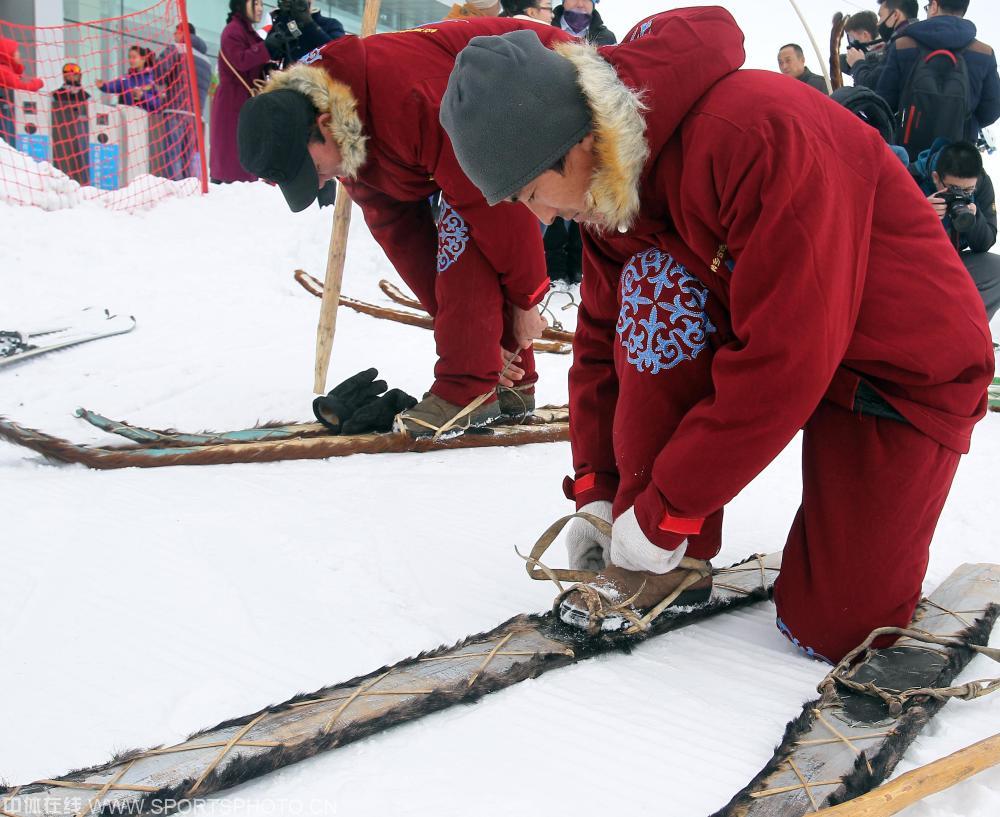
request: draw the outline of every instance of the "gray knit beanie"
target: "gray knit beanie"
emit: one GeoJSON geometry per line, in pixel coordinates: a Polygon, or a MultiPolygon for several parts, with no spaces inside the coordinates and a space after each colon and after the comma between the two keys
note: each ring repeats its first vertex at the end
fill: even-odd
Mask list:
{"type": "Polygon", "coordinates": [[[569,61],[542,45],[535,31],[519,30],[500,36],[475,36],[457,58],[440,109],[440,121],[449,136],[462,169],[483,194],[491,206],[511,196],[558,161],[591,130],[591,113],[577,82],[577,71],[569,61]]]}

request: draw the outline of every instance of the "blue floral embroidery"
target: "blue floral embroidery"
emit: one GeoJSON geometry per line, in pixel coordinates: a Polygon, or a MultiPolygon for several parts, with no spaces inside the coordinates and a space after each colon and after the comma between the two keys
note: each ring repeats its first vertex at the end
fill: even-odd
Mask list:
{"type": "Polygon", "coordinates": [[[641,372],[648,371],[653,374],[673,368],[686,360],[694,360],[707,346],[707,335],[716,331],[705,311],[708,294],[706,289],[667,253],[652,248],[632,257],[622,270],[621,279],[622,302],[616,330],[622,345],[627,353],[627,361],[641,372]]]}
{"type": "Polygon", "coordinates": [[[822,655],[818,653],[811,647],[805,646],[800,643],[799,639],[794,636],[791,631],[781,618],[777,618],[776,623],[779,630],[793,645],[809,658],[829,664],[834,664],[834,662],[822,655]]]}
{"type": "Polygon", "coordinates": [[[447,201],[442,198],[440,215],[438,221],[438,241],[437,270],[439,274],[444,272],[459,259],[465,250],[469,240],[469,233],[467,225],[461,216],[447,201]]]}

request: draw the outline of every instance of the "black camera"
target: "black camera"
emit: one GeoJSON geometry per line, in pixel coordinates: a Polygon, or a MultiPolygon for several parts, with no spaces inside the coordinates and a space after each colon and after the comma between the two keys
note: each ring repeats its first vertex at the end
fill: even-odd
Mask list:
{"type": "Polygon", "coordinates": [[[867,54],[870,48],[883,43],[883,39],[876,39],[869,42],[864,42],[857,40],[848,40],[848,48],[856,48],[867,54]]]}
{"type": "Polygon", "coordinates": [[[968,232],[974,227],[976,218],[970,207],[973,202],[973,195],[960,188],[949,185],[945,190],[937,193],[937,198],[945,202],[947,206],[947,214],[956,230],[960,233],[968,232]]]}
{"type": "Polygon", "coordinates": [[[293,19],[303,17],[309,14],[310,5],[308,0],[277,0],[277,11],[293,19]]]}

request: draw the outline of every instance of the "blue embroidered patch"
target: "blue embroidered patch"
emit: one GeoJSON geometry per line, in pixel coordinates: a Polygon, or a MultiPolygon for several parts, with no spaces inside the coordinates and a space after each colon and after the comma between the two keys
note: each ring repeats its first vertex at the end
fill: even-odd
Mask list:
{"type": "Polygon", "coordinates": [[[627,353],[627,361],[641,372],[648,371],[653,374],[673,368],[686,360],[694,360],[707,346],[707,335],[716,331],[705,311],[708,293],[704,286],[670,255],[654,248],[633,256],[621,271],[621,307],[616,329],[621,343],[627,353]]]}
{"type": "Polygon", "coordinates": [[[627,41],[631,42],[647,35],[651,31],[653,20],[651,19],[643,22],[636,28],[627,41]]]}
{"type": "Polygon", "coordinates": [[[459,259],[464,252],[469,240],[469,233],[466,223],[459,213],[442,197],[440,214],[438,221],[438,241],[437,270],[439,274],[444,272],[459,259]]]}
{"type": "Polygon", "coordinates": [[[320,48],[316,48],[311,51],[300,59],[298,62],[302,64],[310,64],[317,61],[321,58],[320,48]]]}
{"type": "Polygon", "coordinates": [[[776,623],[779,630],[792,644],[808,657],[831,665],[835,663],[810,647],[803,646],[797,638],[793,636],[790,630],[780,618],[776,618],[776,623]]]}

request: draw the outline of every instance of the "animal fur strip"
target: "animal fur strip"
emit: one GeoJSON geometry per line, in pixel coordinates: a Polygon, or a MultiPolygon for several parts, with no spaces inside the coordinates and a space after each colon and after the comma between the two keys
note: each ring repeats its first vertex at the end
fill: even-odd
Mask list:
{"type": "Polygon", "coordinates": [[[717,572],[720,581],[707,605],[670,611],[657,620],[649,634],[633,636],[609,634],[587,639],[552,613],[517,616],[497,628],[333,686],[327,687],[197,733],[178,745],[120,753],[110,762],[67,774],[57,780],[38,781],[15,789],[0,789],[0,809],[10,817],[65,817],[69,797],[92,805],[76,815],[165,815],[184,806],[191,798],[211,795],[281,768],[457,704],[473,702],[494,691],[598,655],[627,651],[650,636],[675,630],[714,615],[768,599],[780,566],[780,554],[760,556],[717,572]]]}
{"type": "Polygon", "coordinates": [[[470,432],[450,439],[413,438],[397,433],[292,438],[257,442],[230,442],[189,446],[163,445],[140,445],[113,447],[94,447],[77,444],[22,425],[0,416],[0,439],[22,446],[59,462],[83,464],[96,469],[113,469],[129,467],[149,468],[176,465],[205,465],[307,459],[321,459],[359,454],[399,453],[518,445],[566,441],[569,437],[568,413],[563,410],[516,425],[497,424],[483,433],[470,432]]]}

